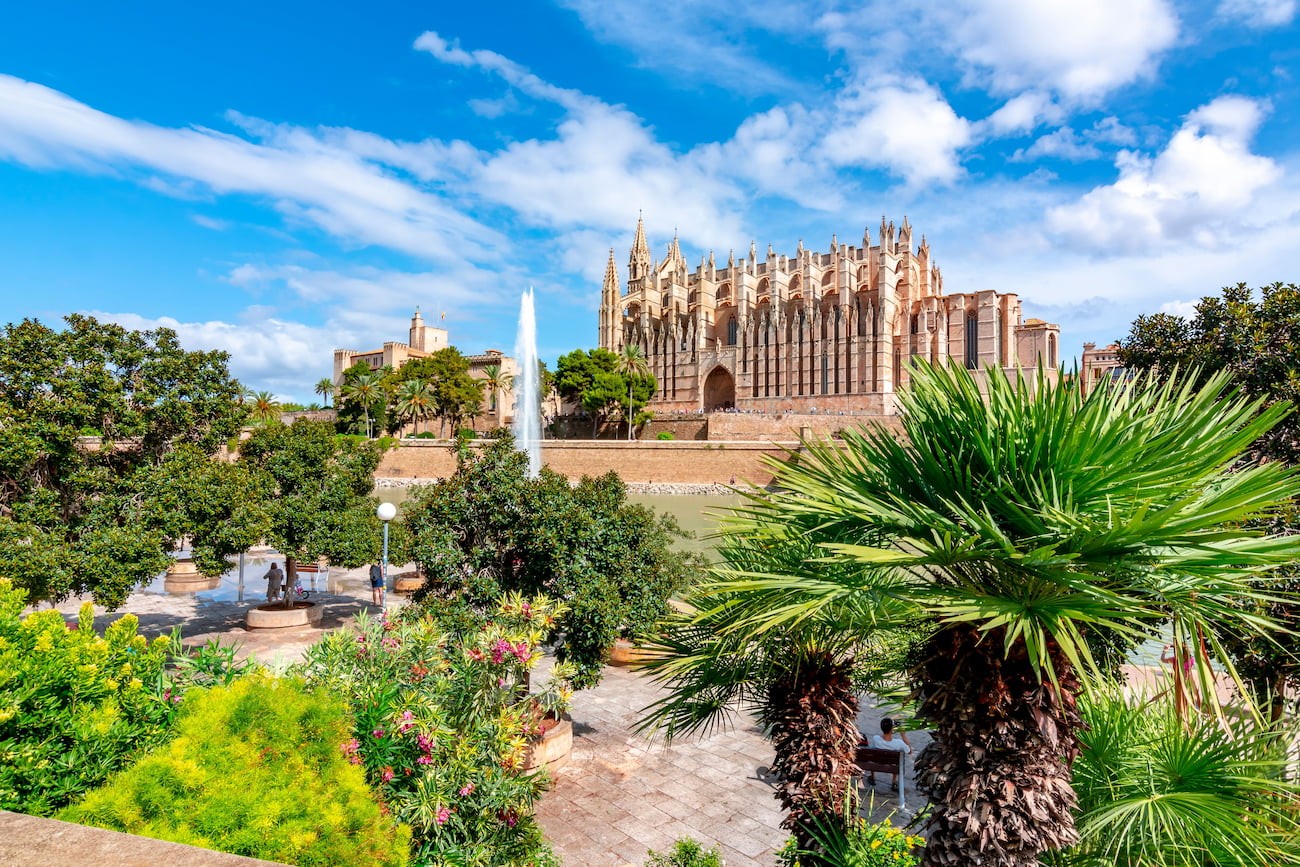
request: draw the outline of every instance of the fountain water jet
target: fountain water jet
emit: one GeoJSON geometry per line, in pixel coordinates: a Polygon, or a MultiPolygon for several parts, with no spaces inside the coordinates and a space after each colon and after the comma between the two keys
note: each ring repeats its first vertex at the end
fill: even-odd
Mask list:
{"type": "Polygon", "coordinates": [[[518,448],[528,455],[528,476],[535,478],[541,473],[541,436],[539,367],[536,344],[536,329],[533,288],[529,287],[521,296],[520,313],[515,348],[515,355],[519,367],[514,382],[515,401],[512,428],[518,448]]]}

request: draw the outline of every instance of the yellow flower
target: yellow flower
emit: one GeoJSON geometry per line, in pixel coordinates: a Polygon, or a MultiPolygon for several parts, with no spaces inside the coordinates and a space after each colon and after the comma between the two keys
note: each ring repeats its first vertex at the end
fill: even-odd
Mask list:
{"type": "Polygon", "coordinates": [[[878,839],[872,841],[870,848],[874,850],[881,846],[883,841],[878,839]]]}
{"type": "Polygon", "coordinates": [[[132,678],[129,682],[127,686],[128,691],[136,691],[141,689],[143,685],[142,682],[139,678],[132,678]]]}

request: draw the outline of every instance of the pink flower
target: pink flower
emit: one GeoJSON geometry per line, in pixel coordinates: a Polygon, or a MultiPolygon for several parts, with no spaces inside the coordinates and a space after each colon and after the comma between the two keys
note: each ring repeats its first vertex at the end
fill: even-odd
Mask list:
{"type": "Polygon", "coordinates": [[[385,730],[382,728],[377,728],[372,731],[372,736],[377,739],[382,739],[385,735],[385,730]]]}
{"type": "Polygon", "coordinates": [[[422,755],[417,758],[417,763],[421,765],[428,765],[433,763],[433,760],[431,756],[426,754],[427,755],[422,755]]]}
{"type": "Polygon", "coordinates": [[[473,783],[469,783],[461,788],[459,791],[460,796],[464,797],[470,795],[474,791],[475,787],[473,783]]]}
{"type": "Polygon", "coordinates": [[[404,710],[401,715],[401,719],[405,721],[409,721],[413,719],[413,713],[409,710],[404,710]]]}
{"type": "Polygon", "coordinates": [[[450,817],[451,811],[448,807],[442,806],[437,810],[436,817],[436,821],[438,825],[442,825],[446,823],[450,817]]]}
{"type": "Polygon", "coordinates": [[[339,745],[341,750],[346,755],[353,755],[357,753],[359,749],[359,742],[354,738],[339,745]]]}
{"type": "Polygon", "coordinates": [[[391,781],[394,777],[394,770],[389,766],[385,766],[381,771],[381,779],[385,782],[391,781]]]}
{"type": "Polygon", "coordinates": [[[476,648],[472,648],[467,652],[470,658],[480,662],[486,658],[484,653],[480,650],[476,648]]]}

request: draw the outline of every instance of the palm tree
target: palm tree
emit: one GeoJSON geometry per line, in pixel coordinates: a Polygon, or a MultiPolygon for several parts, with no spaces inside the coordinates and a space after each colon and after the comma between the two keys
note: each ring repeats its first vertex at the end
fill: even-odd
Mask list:
{"type": "Polygon", "coordinates": [[[343,400],[359,404],[363,409],[367,438],[372,436],[370,417],[370,408],[384,398],[383,387],[379,376],[374,373],[361,373],[345,382],[340,390],[340,396],[343,400]]]}
{"type": "Polygon", "coordinates": [[[628,439],[632,440],[633,389],[634,379],[649,377],[651,373],[649,363],[640,346],[636,344],[628,343],[622,346],[619,352],[615,367],[616,371],[628,379],[628,402],[626,415],[628,427],[628,439]]]}
{"type": "Polygon", "coordinates": [[[319,380],[314,387],[314,391],[329,403],[333,401],[336,391],[335,384],[331,378],[326,377],[319,380]]]}
{"type": "Polygon", "coordinates": [[[415,433],[419,433],[419,422],[430,415],[434,407],[434,396],[426,381],[421,379],[411,379],[400,384],[395,396],[397,413],[400,417],[412,420],[415,427],[415,433]]]}
{"type": "MultiPolygon", "coordinates": [[[[725,563],[716,583],[688,596],[685,601],[698,613],[674,615],[664,622],[660,636],[642,642],[654,657],[645,667],[666,689],[666,697],[647,708],[640,729],[658,729],[669,739],[712,729],[741,708],[754,711],[776,754],[770,770],[780,779],[774,794],[788,813],[782,825],[793,832],[801,850],[814,852],[816,828],[845,828],[845,805],[856,802],[854,751],[860,737],[857,729],[858,691],[865,685],[854,675],[869,664],[889,643],[883,630],[865,638],[860,632],[861,620],[848,606],[831,605],[793,626],[754,634],[733,616],[733,603],[744,603],[727,579],[756,574],[810,574],[808,564],[822,554],[809,539],[798,535],[783,536],[778,544],[755,535],[722,533],[719,552],[725,563]]],[[[869,684],[877,694],[899,691],[896,676],[893,683],[878,681],[869,684]]],[[[853,568],[840,563],[823,568],[842,571],[853,568]]]]}
{"type": "MultiPolygon", "coordinates": [[[[774,546],[801,536],[818,552],[802,570],[781,573],[724,572],[707,589],[724,600],[733,640],[776,634],[834,614],[850,618],[857,636],[919,615],[928,618],[928,636],[907,672],[935,739],[917,758],[918,784],[931,801],[925,864],[1038,865],[1041,854],[1077,843],[1069,768],[1079,749],[1081,676],[1095,671],[1086,636],[1091,630],[1142,638],[1170,622],[1177,645],[1208,648],[1231,671],[1216,635],[1230,631],[1263,632],[1270,624],[1249,610],[1268,594],[1269,570],[1300,558],[1300,537],[1263,536],[1237,523],[1286,503],[1300,489],[1296,471],[1277,464],[1238,466],[1250,445],[1287,412],[1239,397],[1221,374],[1201,388],[1143,379],[1104,386],[1082,397],[1075,382],[1053,385],[1044,374],[1011,382],[998,368],[987,371],[985,395],[969,371],[921,364],[903,398],[904,439],[882,428],[843,433],[843,446],[806,442],[797,459],[779,467],[774,493],[760,495],[725,531],[774,546]]],[[[1207,688],[1212,676],[1207,651],[1196,654],[1197,676],[1207,688]]]]}
{"type": "Polygon", "coordinates": [[[502,423],[501,405],[498,397],[499,393],[510,388],[512,383],[512,377],[502,372],[500,365],[493,364],[487,366],[483,369],[484,375],[483,383],[488,391],[490,404],[489,410],[495,413],[497,426],[500,427],[502,423]]]}
{"type": "Polygon", "coordinates": [[[260,391],[249,394],[248,402],[250,413],[254,421],[260,424],[266,424],[278,419],[280,414],[280,405],[276,400],[273,394],[267,391],[260,391]]]}

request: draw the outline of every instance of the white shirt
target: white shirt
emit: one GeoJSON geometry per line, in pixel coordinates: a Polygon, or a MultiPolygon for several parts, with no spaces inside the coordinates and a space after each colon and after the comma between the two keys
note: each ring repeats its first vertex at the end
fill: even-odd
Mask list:
{"type": "Polygon", "coordinates": [[[911,749],[907,744],[902,741],[901,736],[896,735],[891,739],[885,739],[882,734],[872,735],[870,743],[873,748],[889,750],[901,752],[905,754],[910,754],[911,749]]]}

